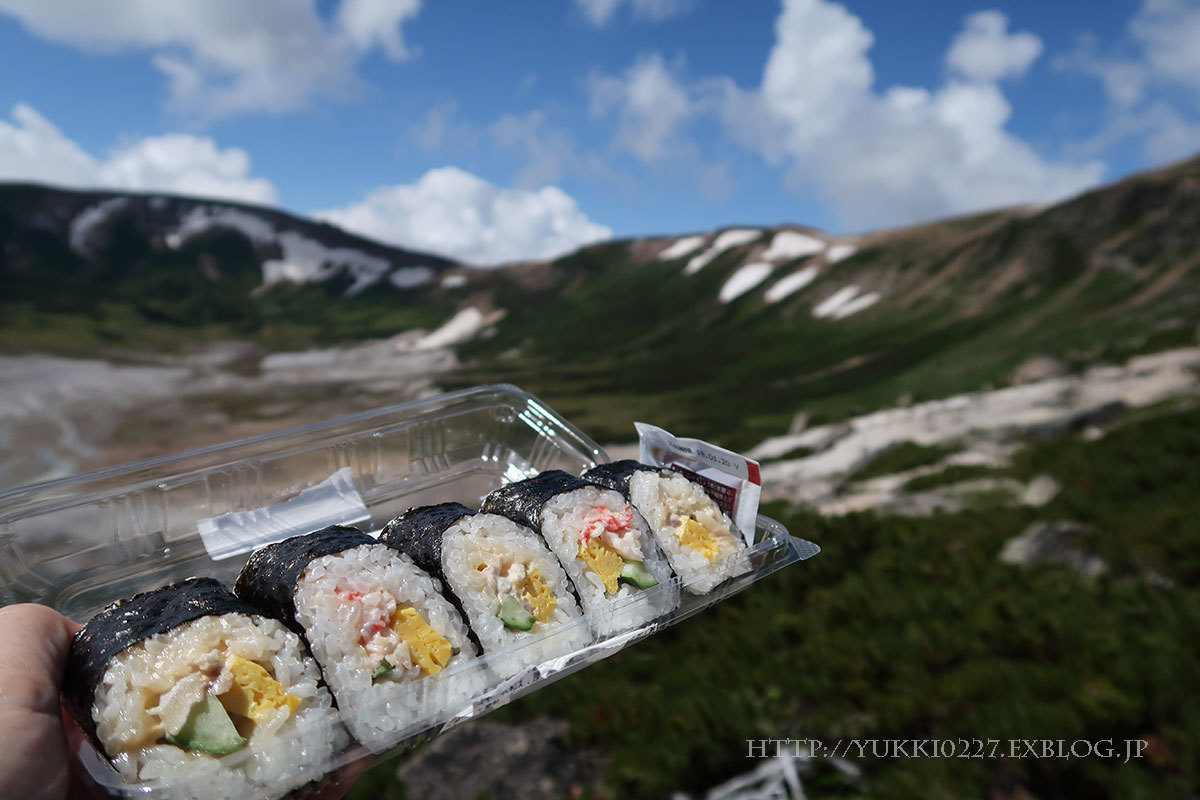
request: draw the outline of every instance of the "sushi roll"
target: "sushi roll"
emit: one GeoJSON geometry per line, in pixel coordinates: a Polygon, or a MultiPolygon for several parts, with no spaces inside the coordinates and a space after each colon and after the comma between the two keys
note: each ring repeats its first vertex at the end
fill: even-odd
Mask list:
{"type": "Polygon", "coordinates": [[[255,551],[239,575],[234,590],[240,598],[263,609],[305,637],[336,698],[347,725],[357,740],[377,753],[400,740],[406,727],[463,703],[485,684],[485,676],[481,669],[460,668],[429,682],[429,678],[473,659],[478,654],[457,611],[440,593],[437,583],[405,555],[352,527],[332,526],[313,533],[293,537],[255,551]]]}
{"type": "Polygon", "coordinates": [[[387,525],[379,539],[411,555],[419,566],[442,580],[464,613],[487,655],[490,668],[501,678],[511,677],[525,668],[571,652],[590,643],[591,637],[564,570],[537,533],[501,515],[478,513],[456,502],[410,509],[387,525]]]}
{"type": "Polygon", "coordinates": [[[94,616],[73,640],[64,681],[65,705],[94,743],[127,782],[162,781],[155,797],[213,800],[220,798],[277,798],[320,777],[347,742],[328,692],[320,682],[320,672],[298,636],[233,596],[214,579],[195,578],[115,603],[94,616]]]}
{"type": "Polygon", "coordinates": [[[597,466],[584,473],[583,478],[621,492],[645,518],[673,568],[688,591],[698,594],[707,593],[727,579],[750,571],[751,563],[746,554],[746,542],[731,520],[699,484],[672,470],[643,464],[634,460],[622,460],[597,466]]]}
{"type": "Polygon", "coordinates": [[[609,635],[645,624],[673,610],[678,605],[678,590],[666,559],[645,523],[619,492],[583,480],[560,470],[551,470],[493,491],[485,500],[481,511],[503,515],[542,534],[578,591],[581,605],[596,633],[609,635]]]}

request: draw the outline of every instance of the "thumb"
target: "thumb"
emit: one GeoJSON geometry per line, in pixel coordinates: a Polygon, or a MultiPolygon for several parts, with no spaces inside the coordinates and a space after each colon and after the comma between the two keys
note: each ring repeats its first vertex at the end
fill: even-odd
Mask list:
{"type": "Polygon", "coordinates": [[[24,604],[0,608],[0,743],[0,797],[20,797],[26,800],[63,797],[67,784],[67,744],[60,717],[60,688],[73,634],[80,627],[52,609],[40,605],[24,604]]]}
{"type": "Polygon", "coordinates": [[[80,626],[49,607],[33,604],[21,604],[0,608],[0,713],[16,710],[45,714],[57,719],[60,711],[59,691],[73,635],[80,626]]]}

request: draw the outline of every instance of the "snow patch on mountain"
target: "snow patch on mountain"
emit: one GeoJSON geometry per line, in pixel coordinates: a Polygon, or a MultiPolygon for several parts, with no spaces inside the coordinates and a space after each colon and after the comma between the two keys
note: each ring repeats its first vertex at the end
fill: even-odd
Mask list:
{"type": "Polygon", "coordinates": [[[818,269],[813,266],[808,266],[784,277],[771,286],[764,295],[767,302],[772,303],[780,301],[810,284],[818,276],[818,269]]]}
{"type": "Polygon", "coordinates": [[[114,214],[123,209],[130,202],[128,197],[115,197],[90,206],[73,219],[69,229],[69,243],[72,250],[81,255],[86,256],[91,255],[91,244],[90,240],[94,231],[114,214]]]}
{"type": "Polygon", "coordinates": [[[328,279],[344,268],[354,281],[345,293],[346,297],[354,296],[377,282],[386,275],[391,265],[387,259],[371,256],[350,248],[331,248],[291,230],[278,235],[277,241],[283,253],[283,258],[264,261],[262,268],[266,284],[284,281],[296,283],[319,282],[328,279]]]}
{"type": "Polygon", "coordinates": [[[832,315],[834,319],[842,319],[864,310],[874,304],[880,299],[880,294],[873,292],[865,293],[856,297],[836,310],[832,315]]]}
{"type": "Polygon", "coordinates": [[[433,271],[427,267],[403,268],[389,276],[391,262],[385,258],[369,255],[353,248],[333,248],[295,231],[279,231],[264,218],[242,210],[227,207],[197,206],[185,215],[177,228],[165,237],[169,247],[178,248],[190,237],[214,227],[229,228],[238,231],[257,245],[277,245],[282,252],[281,258],[265,260],[262,265],[264,285],[280,282],[304,283],[325,281],[342,270],[353,280],[345,293],[345,297],[353,297],[387,276],[398,288],[410,288],[426,282],[433,277],[433,271]]]}
{"type": "Polygon", "coordinates": [[[734,247],[743,245],[753,241],[759,237],[762,232],[758,229],[733,229],[725,231],[718,235],[712,246],[713,249],[719,252],[734,247]]]}
{"type": "Polygon", "coordinates": [[[776,234],[767,250],[763,252],[761,257],[766,260],[779,261],[789,260],[818,253],[825,249],[826,245],[824,241],[813,236],[795,231],[782,231],[776,234]]]}
{"type": "Polygon", "coordinates": [[[825,259],[828,264],[832,264],[854,255],[858,251],[855,245],[847,243],[840,243],[831,246],[825,254],[825,259]]]}
{"type": "Polygon", "coordinates": [[[767,262],[759,261],[747,264],[743,266],[729,278],[719,291],[718,299],[723,303],[727,303],[752,289],[769,276],[773,266],[767,262]]]}
{"type": "Polygon", "coordinates": [[[684,267],[684,275],[690,275],[697,272],[713,260],[720,252],[710,248],[689,260],[688,264],[684,267]]]}
{"type": "Polygon", "coordinates": [[[389,282],[397,288],[402,289],[414,288],[424,284],[433,278],[435,272],[427,266],[399,267],[388,276],[389,282]]]}
{"type": "Polygon", "coordinates": [[[718,235],[711,247],[691,259],[684,269],[684,275],[691,275],[700,270],[724,251],[730,248],[747,244],[762,235],[760,229],[733,229],[725,231],[718,235]]]}
{"type": "Polygon", "coordinates": [[[444,347],[466,340],[472,336],[483,327],[486,321],[484,314],[477,307],[467,307],[458,312],[441,326],[418,341],[414,348],[420,350],[444,347]]]}
{"type": "Polygon", "coordinates": [[[826,318],[841,319],[863,310],[878,301],[879,296],[876,292],[858,294],[860,288],[855,285],[850,285],[840,289],[813,308],[813,316],[819,318],[826,318]]]}
{"type": "Polygon", "coordinates": [[[858,292],[858,287],[854,285],[849,285],[838,290],[814,307],[812,313],[814,317],[819,318],[831,317],[842,307],[851,301],[858,292]]]}
{"type": "Polygon", "coordinates": [[[225,207],[197,206],[189,211],[183,218],[177,228],[166,236],[166,244],[173,249],[180,247],[189,237],[214,227],[230,228],[240,232],[256,244],[269,244],[276,239],[275,227],[259,216],[237,209],[225,207]]]}
{"type": "Polygon", "coordinates": [[[445,276],[441,282],[442,288],[449,289],[459,288],[467,284],[468,280],[466,276],[462,274],[451,274],[445,276]]]}
{"type": "Polygon", "coordinates": [[[706,237],[701,235],[695,235],[679,239],[659,253],[658,260],[669,260],[681,258],[692,253],[704,244],[706,237]]]}

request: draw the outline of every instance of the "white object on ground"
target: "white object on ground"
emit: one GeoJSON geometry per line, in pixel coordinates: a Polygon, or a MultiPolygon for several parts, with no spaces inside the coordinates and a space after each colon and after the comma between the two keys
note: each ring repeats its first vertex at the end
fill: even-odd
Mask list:
{"type": "Polygon", "coordinates": [[[754,459],[777,458],[800,446],[820,446],[821,451],[805,457],[764,464],[762,471],[764,486],[770,487],[770,498],[807,499],[833,476],[844,475],[888,447],[908,440],[923,445],[941,444],[998,431],[1018,431],[1068,418],[1085,410],[1118,401],[1136,409],[1176,395],[1195,393],[1199,387],[1196,372],[1200,367],[1200,348],[1185,348],[1134,358],[1123,366],[1094,366],[1081,375],[1066,376],[990,391],[960,395],[905,407],[887,409],[835,423],[814,427],[799,434],[771,437],[747,452],[754,459]]]}
{"type": "Polygon", "coordinates": [[[658,254],[658,260],[669,260],[681,258],[690,254],[703,245],[706,237],[701,235],[694,235],[678,239],[658,254]]]}
{"type": "Polygon", "coordinates": [[[381,280],[392,269],[389,259],[369,255],[353,248],[330,248],[316,240],[295,231],[278,232],[272,224],[260,216],[238,209],[223,207],[199,206],[189,211],[175,230],[166,236],[168,247],[177,248],[190,236],[215,227],[231,228],[240,232],[256,244],[277,244],[283,253],[281,258],[264,261],[262,265],[264,285],[285,281],[296,283],[320,282],[336,274],[343,267],[354,281],[344,294],[349,298],[381,280]]]}
{"type": "Polygon", "coordinates": [[[769,247],[762,254],[762,258],[768,260],[789,260],[821,252],[826,249],[826,243],[822,240],[807,234],[794,231],[781,231],[775,235],[769,247]]]}
{"type": "Polygon", "coordinates": [[[817,318],[833,317],[838,310],[853,300],[858,292],[858,287],[854,285],[849,285],[838,290],[814,307],[812,314],[817,318]]]}
{"type": "Polygon", "coordinates": [[[765,299],[770,303],[778,302],[803,288],[812,282],[818,275],[817,267],[807,266],[778,280],[765,292],[765,299]]]}
{"type": "Polygon", "coordinates": [[[468,307],[459,311],[439,328],[422,338],[416,345],[416,349],[432,349],[446,346],[460,342],[474,335],[485,323],[485,317],[479,309],[474,307],[468,307]]]}
{"type": "Polygon", "coordinates": [[[319,242],[292,231],[284,231],[277,239],[284,257],[263,262],[264,282],[268,284],[281,281],[297,283],[320,282],[333,276],[340,267],[345,267],[355,282],[344,292],[347,297],[353,296],[380,280],[390,269],[391,264],[387,259],[371,256],[350,248],[329,248],[319,242]]]}
{"type": "Polygon", "coordinates": [[[825,254],[825,259],[828,264],[832,264],[854,255],[858,251],[855,245],[847,243],[840,243],[831,246],[825,254]]]}
{"type": "Polygon", "coordinates": [[[752,289],[768,277],[772,269],[772,265],[766,262],[753,262],[743,266],[729,278],[719,291],[718,298],[722,303],[727,303],[752,289]]]}
{"type": "Polygon", "coordinates": [[[265,244],[274,241],[276,233],[274,226],[261,217],[235,208],[223,207],[197,206],[189,211],[175,230],[166,236],[166,244],[173,249],[178,248],[188,238],[196,234],[214,227],[230,228],[240,232],[256,244],[265,244]]]}
{"type": "Polygon", "coordinates": [[[717,236],[711,247],[691,259],[684,269],[684,275],[693,275],[727,249],[749,243],[761,235],[761,231],[757,229],[731,229],[723,232],[717,236]]]}
{"type": "Polygon", "coordinates": [[[849,302],[834,311],[832,315],[834,319],[842,319],[863,310],[872,305],[879,300],[880,296],[878,293],[872,292],[857,296],[849,302]]]}
{"type": "Polygon", "coordinates": [[[416,266],[412,267],[403,267],[395,270],[388,275],[389,282],[397,288],[404,289],[416,287],[429,281],[434,275],[433,270],[425,266],[416,266]]]}
{"type": "Polygon", "coordinates": [[[75,217],[70,226],[68,236],[71,249],[77,253],[86,256],[91,255],[92,250],[90,240],[95,229],[107,221],[109,217],[123,209],[130,202],[128,197],[115,197],[90,206],[75,217]]]}

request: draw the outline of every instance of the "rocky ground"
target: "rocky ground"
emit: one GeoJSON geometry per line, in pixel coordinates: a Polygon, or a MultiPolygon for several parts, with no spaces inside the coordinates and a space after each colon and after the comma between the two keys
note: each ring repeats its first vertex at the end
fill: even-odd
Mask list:
{"type": "MultiPolygon", "coordinates": [[[[905,492],[905,486],[917,478],[939,473],[951,466],[1003,468],[1024,441],[1071,430],[1096,438],[1130,412],[1175,398],[1200,394],[1200,349],[1193,346],[1135,358],[1124,364],[1096,366],[1076,375],[1045,374],[1043,365],[1034,378],[1005,388],[956,396],[926,403],[898,407],[810,428],[795,424],[793,432],[764,441],[748,453],[763,462],[763,499],[809,504],[827,515],[870,509],[905,514],[924,514],[961,509],[973,496],[989,492],[1005,493],[1027,505],[1041,505],[1052,499],[1055,489],[1049,478],[1036,478],[1027,484],[1000,477],[988,477],[953,483],[925,492],[905,492]],[[937,462],[864,480],[856,480],[856,472],[893,447],[906,443],[951,451],[937,462]]],[[[1034,371],[1023,365],[1013,377],[1030,376],[1034,371]]]]}

